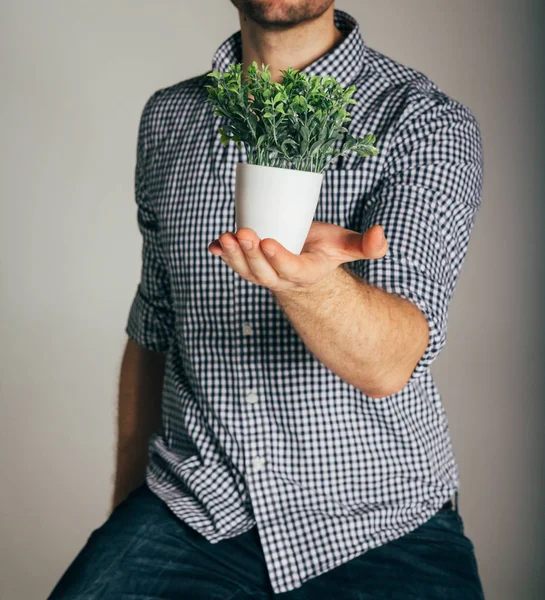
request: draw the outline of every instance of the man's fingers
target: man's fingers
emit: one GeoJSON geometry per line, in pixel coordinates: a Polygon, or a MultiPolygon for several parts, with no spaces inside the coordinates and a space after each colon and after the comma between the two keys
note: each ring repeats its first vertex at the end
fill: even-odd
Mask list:
{"type": "Polygon", "coordinates": [[[388,243],[385,237],[383,228],[379,225],[374,225],[365,232],[361,241],[361,251],[366,259],[378,259],[384,257],[388,250],[388,243]]]}
{"type": "Polygon", "coordinates": [[[331,259],[341,262],[350,262],[365,259],[376,259],[381,258],[387,253],[388,244],[384,236],[383,228],[379,225],[375,225],[362,233],[331,224],[317,223],[313,231],[312,247],[320,248],[331,259]],[[322,240],[327,240],[324,244],[322,240]]]}
{"type": "Polygon", "coordinates": [[[388,244],[381,226],[376,224],[362,234],[333,224],[314,222],[300,255],[293,254],[276,240],[271,238],[260,240],[255,231],[243,227],[234,234],[228,232],[223,234],[209,246],[210,253],[217,255],[240,275],[253,283],[273,289],[290,284],[312,285],[339,264],[365,259],[379,259],[385,256],[388,250],[388,244]]]}
{"type": "Polygon", "coordinates": [[[221,235],[218,239],[219,244],[224,253],[220,254],[223,261],[241,276],[253,282],[255,282],[253,275],[247,261],[244,253],[240,247],[237,239],[232,233],[228,232],[221,235]]]}
{"type": "Polygon", "coordinates": [[[309,274],[315,273],[317,277],[320,271],[317,267],[320,259],[317,255],[303,252],[302,254],[296,255],[289,251],[275,239],[271,238],[266,238],[260,242],[261,248],[270,263],[281,278],[294,283],[308,282],[309,274]]]}
{"type": "Polygon", "coordinates": [[[247,228],[240,228],[236,233],[236,237],[241,247],[246,259],[248,266],[256,280],[263,286],[270,288],[278,284],[278,274],[264,255],[260,245],[260,240],[254,230],[247,228]]]}

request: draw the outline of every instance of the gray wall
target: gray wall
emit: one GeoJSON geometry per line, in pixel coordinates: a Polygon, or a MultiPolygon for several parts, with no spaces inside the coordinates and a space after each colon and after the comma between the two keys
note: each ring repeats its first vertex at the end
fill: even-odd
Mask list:
{"type": "MultiPolygon", "coordinates": [[[[215,47],[239,26],[236,12],[228,0],[146,2],[139,0],[78,2],[66,0],[2,1],[0,11],[1,76],[0,351],[0,482],[0,599],[7,600],[43,599],[93,529],[104,520],[109,502],[113,469],[114,411],[119,364],[125,340],[124,327],[140,268],[140,239],[136,226],[132,184],[138,119],[145,100],[156,89],[208,70],[215,47]]],[[[469,537],[474,541],[488,600],[536,599],[543,597],[543,528],[544,414],[539,366],[543,366],[542,262],[543,189],[539,121],[543,119],[542,50],[539,46],[539,21],[529,2],[498,0],[386,0],[337,2],[359,20],[367,44],[427,74],[449,94],[473,108],[482,126],[485,150],[485,198],[450,312],[448,345],[433,366],[447,410],[461,473],[461,510],[469,537]]]]}

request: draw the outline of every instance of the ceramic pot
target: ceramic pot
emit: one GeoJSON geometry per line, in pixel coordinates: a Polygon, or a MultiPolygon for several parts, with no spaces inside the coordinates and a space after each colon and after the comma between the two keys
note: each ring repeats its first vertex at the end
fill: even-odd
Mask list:
{"type": "Polygon", "coordinates": [[[273,238],[294,254],[300,254],[312,223],[320,196],[320,191],[324,173],[319,173],[251,164],[239,162],[236,167],[235,200],[235,219],[237,229],[244,227],[253,229],[260,239],[273,238]]]}

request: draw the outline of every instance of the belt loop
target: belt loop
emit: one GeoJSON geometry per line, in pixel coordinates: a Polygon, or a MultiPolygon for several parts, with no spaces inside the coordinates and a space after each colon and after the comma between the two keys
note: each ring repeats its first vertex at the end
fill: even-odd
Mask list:
{"type": "Polygon", "coordinates": [[[455,510],[457,515],[459,515],[459,503],[458,494],[458,490],[455,490],[455,510]]]}

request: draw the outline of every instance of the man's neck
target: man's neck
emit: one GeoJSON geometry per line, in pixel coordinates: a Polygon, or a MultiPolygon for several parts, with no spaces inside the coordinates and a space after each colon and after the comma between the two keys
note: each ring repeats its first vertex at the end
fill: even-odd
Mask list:
{"type": "Polygon", "coordinates": [[[282,81],[282,75],[279,69],[286,69],[290,66],[296,69],[302,69],[335,47],[343,38],[343,33],[334,25],[334,9],[332,4],[329,9],[313,21],[305,22],[291,28],[282,30],[268,30],[239,12],[242,44],[242,59],[244,73],[247,68],[255,59],[260,69],[262,64],[268,65],[272,81],[282,81]]]}

